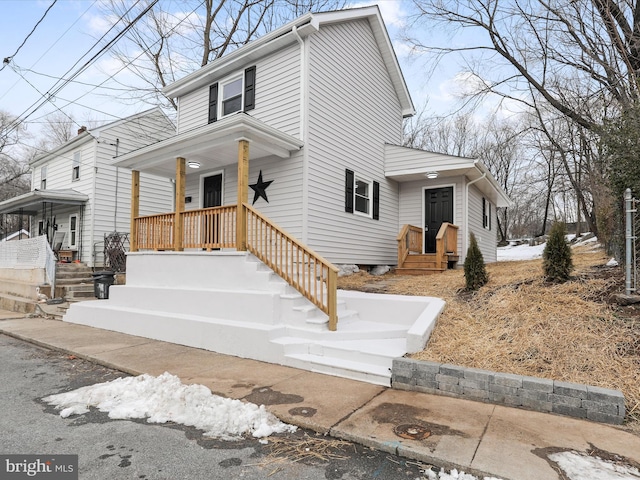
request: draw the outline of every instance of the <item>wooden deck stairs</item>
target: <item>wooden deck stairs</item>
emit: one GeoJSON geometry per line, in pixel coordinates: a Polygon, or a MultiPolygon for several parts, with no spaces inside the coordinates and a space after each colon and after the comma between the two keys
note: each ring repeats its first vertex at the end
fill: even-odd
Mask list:
{"type": "Polygon", "coordinates": [[[422,253],[424,243],[422,228],[410,225],[405,225],[398,236],[398,265],[395,273],[407,275],[427,275],[440,273],[450,268],[454,268],[459,260],[457,240],[458,226],[448,223],[443,223],[438,232],[435,241],[436,253],[422,253]]]}

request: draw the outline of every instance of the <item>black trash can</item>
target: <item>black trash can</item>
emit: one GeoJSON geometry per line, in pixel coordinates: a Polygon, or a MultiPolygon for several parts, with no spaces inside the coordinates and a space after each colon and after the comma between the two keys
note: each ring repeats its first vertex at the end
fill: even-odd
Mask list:
{"type": "Polygon", "coordinates": [[[95,272],[92,274],[94,282],[94,296],[99,299],[109,299],[109,287],[114,284],[115,280],[115,276],[114,272],[108,271],[102,271],[98,272],[95,272]]]}

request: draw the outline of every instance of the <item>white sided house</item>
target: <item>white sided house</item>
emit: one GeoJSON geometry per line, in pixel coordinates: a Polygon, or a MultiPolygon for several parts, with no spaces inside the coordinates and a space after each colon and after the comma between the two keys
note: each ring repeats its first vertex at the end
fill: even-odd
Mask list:
{"type": "MultiPolygon", "coordinates": [[[[32,179],[31,192],[0,202],[0,213],[28,215],[30,219],[29,231],[35,236],[45,234],[60,260],[77,261],[92,267],[104,267],[104,236],[113,232],[128,233],[130,228],[131,176],[128,170],[112,165],[114,156],[124,154],[175,135],[175,126],[158,107],[90,130],[80,129],[78,135],[56,149],[37,157],[31,163],[32,179]]],[[[169,178],[143,174],[143,184],[139,190],[140,202],[140,213],[149,214],[173,208],[173,184],[169,178]]]]}
{"type": "Polygon", "coordinates": [[[305,15],[238,49],[165,88],[164,94],[179,100],[177,135],[115,158],[115,165],[132,169],[131,250],[127,258],[127,285],[113,287],[109,300],[71,305],[65,320],[271,362],[388,384],[392,358],[422,349],[445,302],[435,298],[376,295],[336,291],[338,264],[395,265],[407,273],[434,273],[454,266],[464,258],[469,232],[475,233],[487,262],[496,260],[495,210],[509,201],[482,162],[401,147],[403,119],[414,114],[414,107],[377,6],[305,15]],[[137,186],[144,188],[144,172],[175,180],[175,210],[145,216],[137,199],[137,186]]]}

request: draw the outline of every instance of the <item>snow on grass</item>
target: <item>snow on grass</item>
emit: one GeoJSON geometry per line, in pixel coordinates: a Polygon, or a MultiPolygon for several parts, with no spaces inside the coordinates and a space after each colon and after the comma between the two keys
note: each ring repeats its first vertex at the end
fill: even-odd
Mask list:
{"type": "Polygon", "coordinates": [[[636,468],[627,465],[623,465],[602,459],[596,456],[590,456],[583,453],[568,451],[549,455],[549,459],[556,463],[565,473],[569,480],[586,480],[590,479],[605,480],[636,480],[640,479],[640,471],[636,468]]]}
{"type": "Polygon", "coordinates": [[[499,247],[497,250],[497,261],[514,261],[531,260],[541,258],[546,244],[531,246],[524,244],[512,246],[499,247]]]}
{"type": "Polygon", "coordinates": [[[283,423],[261,406],[215,395],[204,385],[183,385],[178,377],[166,372],[157,377],[144,374],[136,377],[119,378],[113,381],[80,388],[76,390],[46,397],[43,400],[61,410],[60,415],[65,418],[71,415],[79,415],[89,412],[89,407],[94,407],[103,412],[107,412],[111,419],[134,419],[146,418],[148,423],[162,423],[171,422],[191,426],[203,430],[205,436],[227,440],[239,440],[246,432],[257,438],[267,437],[274,433],[294,432],[297,427],[283,423]]]}

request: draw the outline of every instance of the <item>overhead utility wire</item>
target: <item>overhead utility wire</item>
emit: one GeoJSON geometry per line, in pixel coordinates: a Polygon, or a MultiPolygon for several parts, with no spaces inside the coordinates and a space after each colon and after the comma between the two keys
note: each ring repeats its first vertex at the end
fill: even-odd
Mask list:
{"type": "Polygon", "coordinates": [[[29,38],[34,32],[39,25],[44,19],[53,6],[56,4],[57,0],[53,0],[52,4],[46,10],[43,15],[33,28],[30,33],[29,33],[21,44],[14,53],[14,54],[4,58],[2,67],[0,69],[1,72],[6,67],[25,44],[29,38]]]}
{"type": "MultiPolygon", "coordinates": [[[[70,30],[79,22],[82,17],[84,17],[98,0],[94,0],[94,2],[73,22],[62,35],[59,36],[56,41],[52,43],[49,47],[31,66],[27,71],[31,71],[30,69],[34,67],[70,30]]],[[[10,87],[0,96],[0,100],[6,96],[21,80],[18,80],[10,87]]],[[[16,66],[14,61],[13,66],[16,66]]]]}
{"type": "MultiPolygon", "coordinates": [[[[110,48],[128,32],[159,0],[153,0],[135,19],[120,32],[98,52],[73,74],[69,78],[64,80],[60,86],[58,81],[45,95],[42,101],[29,113],[24,112],[13,124],[8,131],[13,131],[31,115],[54,97],[67,85],[84,71],[96,60],[110,48]]],[[[140,0],[138,0],[130,9],[125,12],[109,31],[89,50],[89,52],[94,48],[96,44],[104,38],[115,26],[140,0]]],[[[75,67],[80,61],[79,60],[71,68],[75,67]]],[[[63,75],[63,77],[67,75],[68,72],[63,75]]],[[[86,53],[83,57],[87,55],[86,53]]],[[[32,107],[36,104],[34,103],[32,107]]]]}

